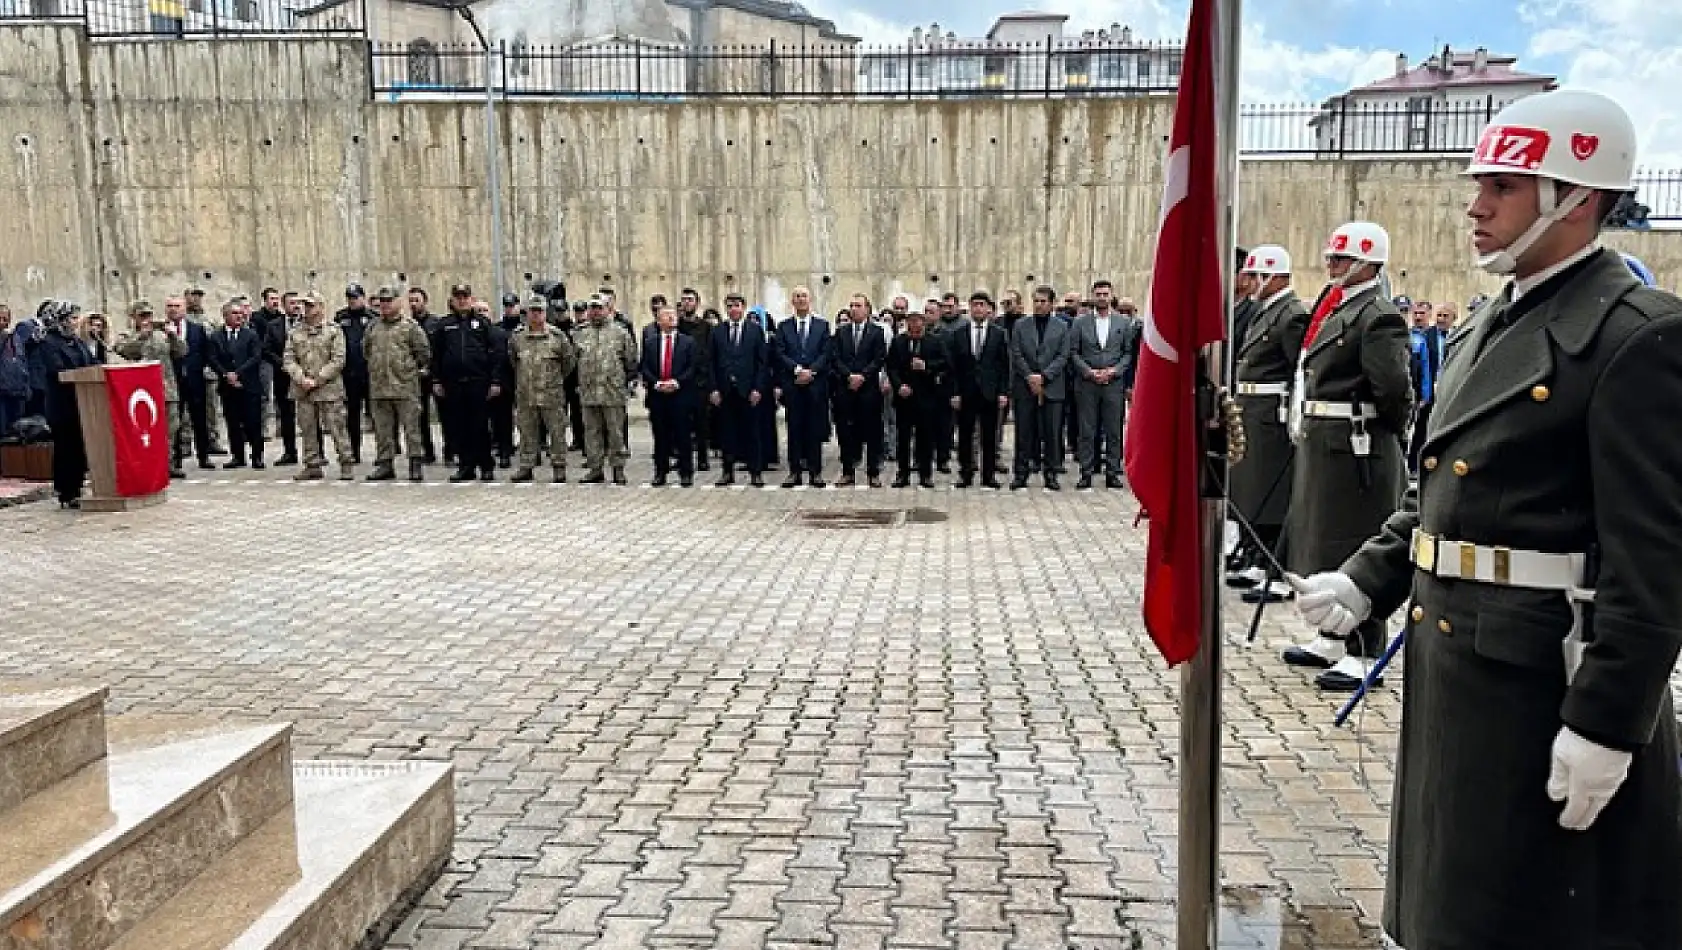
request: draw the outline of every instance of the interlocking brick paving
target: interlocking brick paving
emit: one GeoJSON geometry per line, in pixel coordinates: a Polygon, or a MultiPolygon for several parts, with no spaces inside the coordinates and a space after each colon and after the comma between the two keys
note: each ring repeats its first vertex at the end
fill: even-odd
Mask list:
{"type": "MultiPolygon", "coordinates": [[[[1144,529],[1126,492],[649,489],[643,458],[630,486],[290,483],[291,471],[195,473],[159,508],[118,515],[72,514],[42,503],[0,511],[0,536],[17,578],[1,594],[0,679],[108,682],[115,712],[294,721],[300,757],[451,758],[458,768],[459,834],[454,863],[389,941],[394,948],[1153,948],[1173,945],[1179,673],[1165,670],[1137,620],[1144,529]],[[883,527],[816,528],[790,522],[796,507],[931,510],[883,527]]],[[[1300,632],[1288,608],[1269,608],[1256,649],[1238,646],[1251,609],[1232,599],[1225,699],[1223,870],[1231,892],[1223,943],[1232,947],[1375,948],[1400,677],[1373,699],[1357,731],[1330,727],[1337,703],[1273,657],[1300,632]]]]}

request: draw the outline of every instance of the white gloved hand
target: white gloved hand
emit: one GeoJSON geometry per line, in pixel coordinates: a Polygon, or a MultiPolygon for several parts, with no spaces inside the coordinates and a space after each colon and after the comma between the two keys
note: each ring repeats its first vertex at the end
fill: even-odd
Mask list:
{"type": "Polygon", "coordinates": [[[1318,630],[1345,637],[1371,614],[1371,602],[1348,575],[1340,572],[1321,572],[1305,578],[1287,571],[1284,578],[1297,592],[1295,606],[1303,620],[1318,630]]]}
{"type": "Polygon", "coordinates": [[[1606,748],[1583,737],[1568,727],[1562,727],[1552,745],[1552,761],[1546,792],[1552,801],[1566,803],[1558,821],[1562,828],[1577,831],[1586,830],[1593,824],[1627,777],[1633,754],[1606,748]]]}

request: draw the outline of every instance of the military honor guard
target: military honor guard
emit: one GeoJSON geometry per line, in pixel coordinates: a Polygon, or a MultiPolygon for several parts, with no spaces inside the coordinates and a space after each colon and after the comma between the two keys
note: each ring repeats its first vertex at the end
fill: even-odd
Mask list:
{"type": "MultiPolygon", "coordinates": [[[[1330,280],[1311,313],[1293,383],[1289,423],[1297,446],[1287,526],[1287,566],[1298,575],[1333,570],[1358,549],[1396,507],[1407,484],[1403,440],[1413,407],[1408,324],[1381,289],[1380,274],[1389,258],[1389,235],[1372,222],[1351,222],[1336,229],[1326,244],[1325,261],[1330,280]]],[[[1319,628],[1308,642],[1284,651],[1287,664],[1325,669],[1315,684],[1329,691],[1355,691],[1387,642],[1382,616],[1374,616],[1347,632],[1319,628]]]]}
{"type": "Polygon", "coordinates": [[[1682,786],[1670,682],[1682,639],[1682,438],[1672,420],[1682,401],[1682,299],[1644,286],[1615,252],[1600,245],[1601,224],[1632,187],[1637,130],[1621,106],[1600,94],[1563,89],[1521,98],[1493,117],[1472,158],[1471,242],[1483,269],[1509,279],[1503,290],[1451,333],[1423,442],[1418,489],[1353,557],[1303,581],[1297,604],[1305,619],[1333,635],[1407,607],[1407,654],[1383,924],[1390,938],[1407,950],[1590,948],[1671,950],[1682,945],[1682,786]]]}

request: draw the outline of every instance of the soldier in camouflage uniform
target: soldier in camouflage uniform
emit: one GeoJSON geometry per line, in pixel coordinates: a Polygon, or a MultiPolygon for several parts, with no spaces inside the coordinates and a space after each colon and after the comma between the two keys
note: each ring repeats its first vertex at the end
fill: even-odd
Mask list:
{"type": "Polygon", "coordinates": [[[171,448],[170,473],[171,478],[185,478],[181,463],[180,433],[181,399],[174,366],[176,361],[187,356],[187,344],[183,338],[162,329],[153,323],[154,312],[150,303],[142,299],[131,304],[128,312],[133,328],[121,336],[114,348],[119,357],[132,361],[155,361],[161,364],[171,448]]]}
{"type": "Polygon", "coordinates": [[[377,446],[376,470],[367,477],[368,481],[395,480],[394,460],[399,448],[399,428],[407,447],[409,481],[423,481],[425,444],[421,432],[421,406],[417,395],[422,372],[431,364],[431,347],[425,330],[406,310],[406,301],[400,299],[394,288],[385,285],[375,293],[380,317],[369,325],[362,341],[369,375],[370,405],[377,446]]]}
{"type": "Polygon", "coordinates": [[[519,466],[511,481],[531,482],[545,430],[547,435],[554,483],[566,482],[566,429],[567,415],[565,381],[576,367],[577,359],[573,344],[565,333],[547,322],[548,301],[542,295],[534,295],[527,302],[525,326],[510,333],[509,352],[516,382],[514,398],[519,436],[519,466]]]}
{"type": "Polygon", "coordinates": [[[305,467],[294,479],[301,481],[322,479],[324,460],[322,427],[326,426],[332,435],[340,469],[340,481],[354,479],[354,465],[345,413],[345,385],[342,376],[346,362],[345,335],[336,324],[327,322],[321,300],[312,293],[305,297],[305,320],[288,335],[282,368],[291,380],[291,394],[296,404],[297,422],[304,441],[305,467]]]}
{"type": "Polygon", "coordinates": [[[624,466],[629,454],[625,442],[627,380],[636,369],[636,342],[630,331],[610,319],[605,301],[593,298],[588,311],[588,322],[574,334],[577,351],[580,397],[585,413],[586,456],[589,473],[582,481],[587,484],[603,483],[604,457],[611,456],[614,483],[622,485],[626,482],[624,466]]]}

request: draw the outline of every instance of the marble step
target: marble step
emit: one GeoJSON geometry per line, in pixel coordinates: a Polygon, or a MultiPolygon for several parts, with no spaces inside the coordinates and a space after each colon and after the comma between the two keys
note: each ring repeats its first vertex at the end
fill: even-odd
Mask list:
{"type": "Polygon", "coordinates": [[[107,690],[66,688],[17,692],[0,691],[0,812],[6,811],[106,755],[104,706],[107,690]]]}
{"type": "Polygon", "coordinates": [[[151,732],[132,746],[114,743],[109,755],[0,815],[0,950],[103,950],[273,816],[286,810],[293,797],[289,725],[273,725],[206,733],[151,732]]]}
{"type": "Polygon", "coordinates": [[[447,764],[430,762],[299,762],[294,768],[295,807],[273,817],[109,949],[114,950],[347,950],[379,947],[407,910],[442,870],[451,853],[454,833],[452,768],[447,764]]]}

